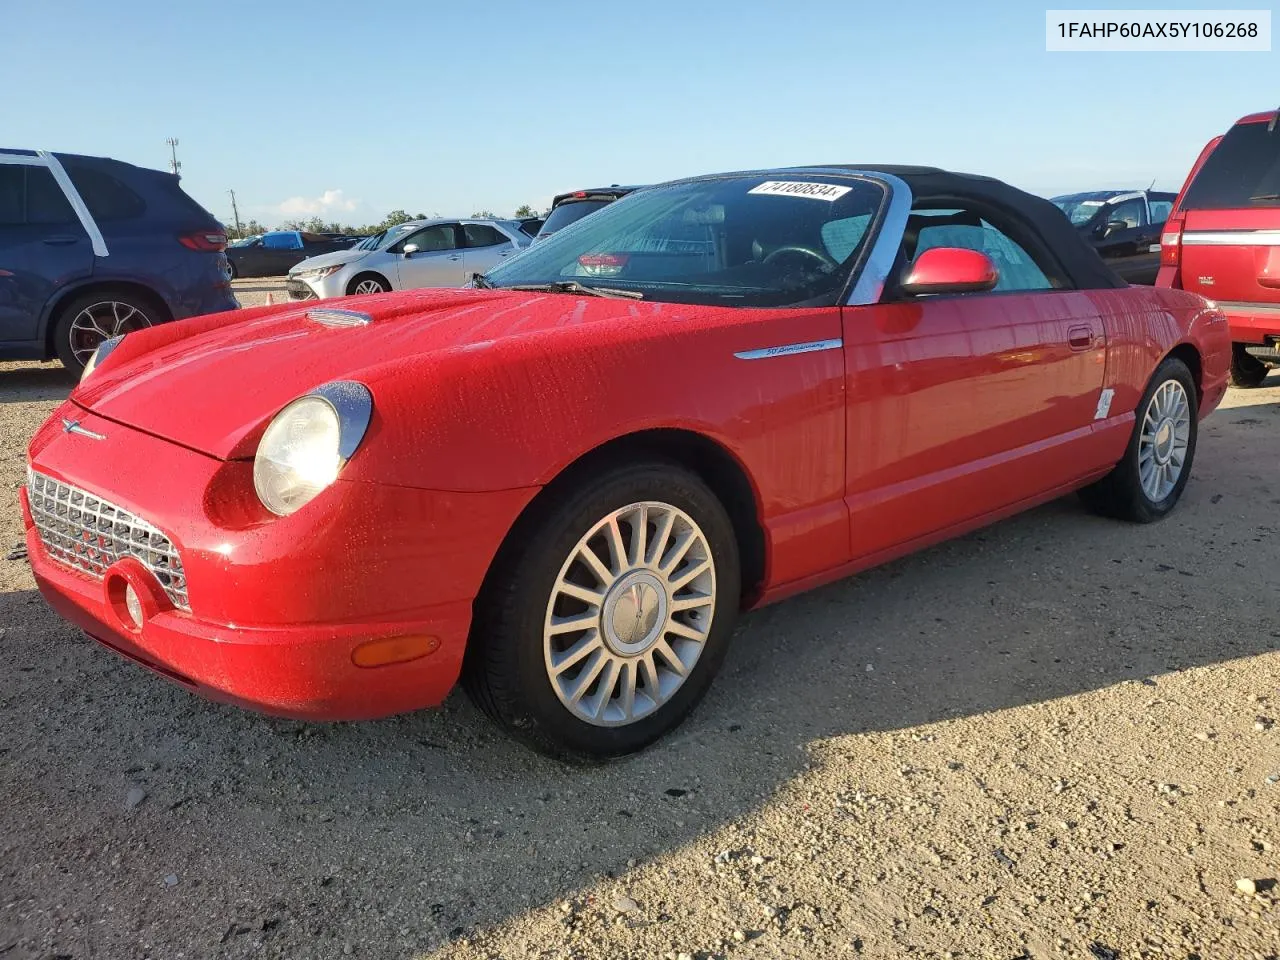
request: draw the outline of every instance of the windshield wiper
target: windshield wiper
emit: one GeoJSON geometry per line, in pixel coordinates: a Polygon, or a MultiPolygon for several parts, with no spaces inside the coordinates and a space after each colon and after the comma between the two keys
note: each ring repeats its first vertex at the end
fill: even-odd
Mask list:
{"type": "Polygon", "coordinates": [[[1280,193],[1271,193],[1267,194],[1262,194],[1249,197],[1250,201],[1273,201],[1280,200],[1280,193]]]}
{"type": "Polygon", "coordinates": [[[536,284],[520,284],[504,287],[506,289],[536,292],[568,293],[611,298],[633,299],[638,300],[644,298],[644,294],[639,291],[584,285],[575,280],[567,280],[536,284]]]}

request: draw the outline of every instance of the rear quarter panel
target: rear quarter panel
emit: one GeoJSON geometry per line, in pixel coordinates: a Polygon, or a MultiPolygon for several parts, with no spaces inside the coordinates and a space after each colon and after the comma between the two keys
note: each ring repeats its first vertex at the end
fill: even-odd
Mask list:
{"type": "Polygon", "coordinates": [[[1205,417],[1216,408],[1224,395],[1231,352],[1230,336],[1225,315],[1209,301],[1197,295],[1170,289],[1132,287],[1127,289],[1094,292],[1090,294],[1103,319],[1108,343],[1106,385],[1114,391],[1110,412],[1112,417],[1125,416],[1131,421],[1137,406],[1157,366],[1175,348],[1184,345],[1194,349],[1199,358],[1200,416],[1205,417]]]}

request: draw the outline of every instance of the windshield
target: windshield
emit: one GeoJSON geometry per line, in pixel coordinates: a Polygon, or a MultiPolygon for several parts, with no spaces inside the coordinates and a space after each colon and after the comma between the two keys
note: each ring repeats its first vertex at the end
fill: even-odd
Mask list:
{"type": "Polygon", "coordinates": [[[388,246],[403,235],[407,231],[421,225],[416,223],[408,223],[395,226],[370,236],[351,247],[352,250],[371,251],[388,246]]]}
{"type": "Polygon", "coordinates": [[[615,201],[571,230],[558,233],[491,271],[485,279],[495,287],[554,284],[572,280],[582,285],[641,293],[645,299],[670,302],[748,306],[832,305],[837,302],[868,239],[869,225],[887,195],[883,186],[855,176],[793,174],[786,180],[756,175],[706,179],[647,189],[615,201]]]}
{"type": "Polygon", "coordinates": [[[1074,226],[1081,226],[1091,221],[1097,213],[1099,209],[1105,205],[1110,197],[1120,195],[1116,193],[1103,193],[1099,192],[1055,197],[1051,201],[1063,211],[1074,226]]]}

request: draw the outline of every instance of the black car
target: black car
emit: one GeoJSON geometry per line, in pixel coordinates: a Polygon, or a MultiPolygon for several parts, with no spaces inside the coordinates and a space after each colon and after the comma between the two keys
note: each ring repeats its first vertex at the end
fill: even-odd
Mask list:
{"type": "Polygon", "coordinates": [[[535,236],[535,240],[543,240],[559,230],[639,188],[635,186],[620,186],[615,184],[608,187],[575,191],[554,196],[551,211],[535,236]]]}
{"type": "Polygon", "coordinates": [[[1051,201],[1063,211],[1082,235],[1117,274],[1131,284],[1154,285],[1159,266],[1160,233],[1176,198],[1174,193],[1139,190],[1109,190],[1087,192],[1054,197],[1051,201]]]}
{"type": "Polygon", "coordinates": [[[349,248],[361,238],[337,234],[316,234],[300,231],[272,231],[232,243],[226,250],[230,276],[234,278],[276,276],[285,276],[292,267],[308,258],[349,248]]]}

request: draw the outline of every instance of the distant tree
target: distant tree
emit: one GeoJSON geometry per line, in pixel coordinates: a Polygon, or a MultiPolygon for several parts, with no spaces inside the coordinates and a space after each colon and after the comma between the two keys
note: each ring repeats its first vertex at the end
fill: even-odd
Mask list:
{"type": "Polygon", "coordinates": [[[519,218],[526,218],[536,216],[534,208],[528,204],[523,204],[514,211],[514,217],[519,218]]]}
{"type": "Polygon", "coordinates": [[[388,214],[382,223],[381,229],[386,229],[393,226],[408,222],[412,219],[403,209],[397,209],[388,214]]]}
{"type": "Polygon", "coordinates": [[[498,215],[487,209],[471,213],[471,218],[478,219],[496,219],[498,215]]]}

